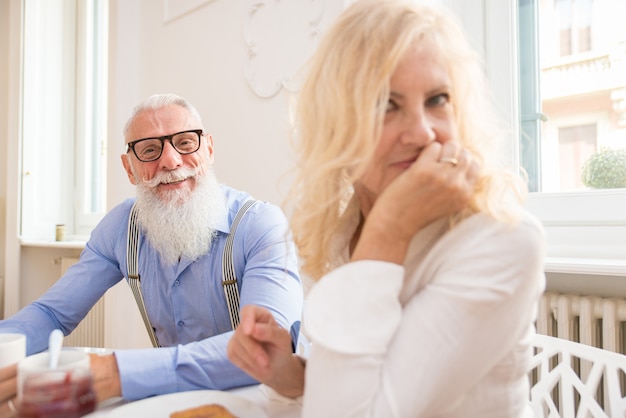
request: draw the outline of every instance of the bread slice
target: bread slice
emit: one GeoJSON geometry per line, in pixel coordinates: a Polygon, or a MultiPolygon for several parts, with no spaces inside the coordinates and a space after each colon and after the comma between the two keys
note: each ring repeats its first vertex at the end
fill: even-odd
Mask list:
{"type": "Polygon", "coordinates": [[[237,418],[230,411],[223,406],[218,404],[209,404],[196,407],[174,412],[170,414],[170,418],[237,418]]]}

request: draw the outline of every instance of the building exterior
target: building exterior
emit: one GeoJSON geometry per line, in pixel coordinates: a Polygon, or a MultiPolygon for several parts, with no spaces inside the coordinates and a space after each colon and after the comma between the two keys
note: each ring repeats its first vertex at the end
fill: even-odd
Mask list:
{"type": "Polygon", "coordinates": [[[622,0],[540,0],[539,17],[540,94],[543,114],[548,117],[541,130],[542,192],[570,191],[585,189],[581,177],[583,164],[597,151],[603,148],[626,149],[626,26],[623,21],[626,14],[626,3],[622,0]]]}

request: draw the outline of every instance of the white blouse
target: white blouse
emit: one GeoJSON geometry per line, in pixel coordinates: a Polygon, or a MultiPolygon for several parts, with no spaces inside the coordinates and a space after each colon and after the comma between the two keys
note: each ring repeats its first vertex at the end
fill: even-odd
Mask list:
{"type": "Polygon", "coordinates": [[[307,364],[303,410],[303,418],[338,417],[488,417],[499,418],[532,416],[528,404],[529,387],[527,375],[537,302],[545,287],[544,265],[545,237],[541,225],[528,214],[515,226],[500,224],[482,213],[465,220],[450,230],[443,219],[431,224],[414,237],[403,266],[379,261],[359,261],[345,264],[324,277],[311,290],[306,301],[303,325],[312,345],[307,364]]]}

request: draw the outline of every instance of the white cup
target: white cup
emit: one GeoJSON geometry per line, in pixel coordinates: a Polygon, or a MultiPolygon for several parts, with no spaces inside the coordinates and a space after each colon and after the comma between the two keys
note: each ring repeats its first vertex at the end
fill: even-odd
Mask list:
{"type": "Polygon", "coordinates": [[[55,369],[49,369],[50,352],[44,352],[26,357],[18,363],[17,409],[23,417],[45,416],[44,412],[50,413],[55,412],[56,416],[74,417],[83,415],[94,410],[96,402],[96,396],[94,391],[90,366],[90,357],[88,353],[74,350],[61,350],[58,365],[55,369]]]}
{"type": "Polygon", "coordinates": [[[0,334],[0,367],[8,366],[17,363],[26,357],[26,336],[22,334],[10,333],[5,334],[0,334]]]}
{"type": "MultiPolygon", "coordinates": [[[[34,374],[42,374],[52,372],[49,367],[50,357],[50,352],[44,352],[29,356],[22,360],[18,364],[18,398],[20,397],[24,382],[27,376],[34,374]]],[[[88,353],[72,350],[61,350],[58,363],[55,371],[65,372],[68,371],[83,371],[90,372],[90,358],[88,353]]]]}

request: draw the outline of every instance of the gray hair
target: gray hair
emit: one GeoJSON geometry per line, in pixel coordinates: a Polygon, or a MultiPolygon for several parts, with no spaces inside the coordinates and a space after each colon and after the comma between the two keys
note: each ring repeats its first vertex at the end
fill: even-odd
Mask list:
{"type": "Polygon", "coordinates": [[[182,107],[189,111],[193,116],[197,118],[203,128],[202,120],[199,113],[193,105],[185,99],[175,94],[155,94],[150,96],[135,106],[123,129],[124,138],[127,134],[127,133],[138,114],[146,110],[155,110],[172,105],[177,105],[182,107]]]}

